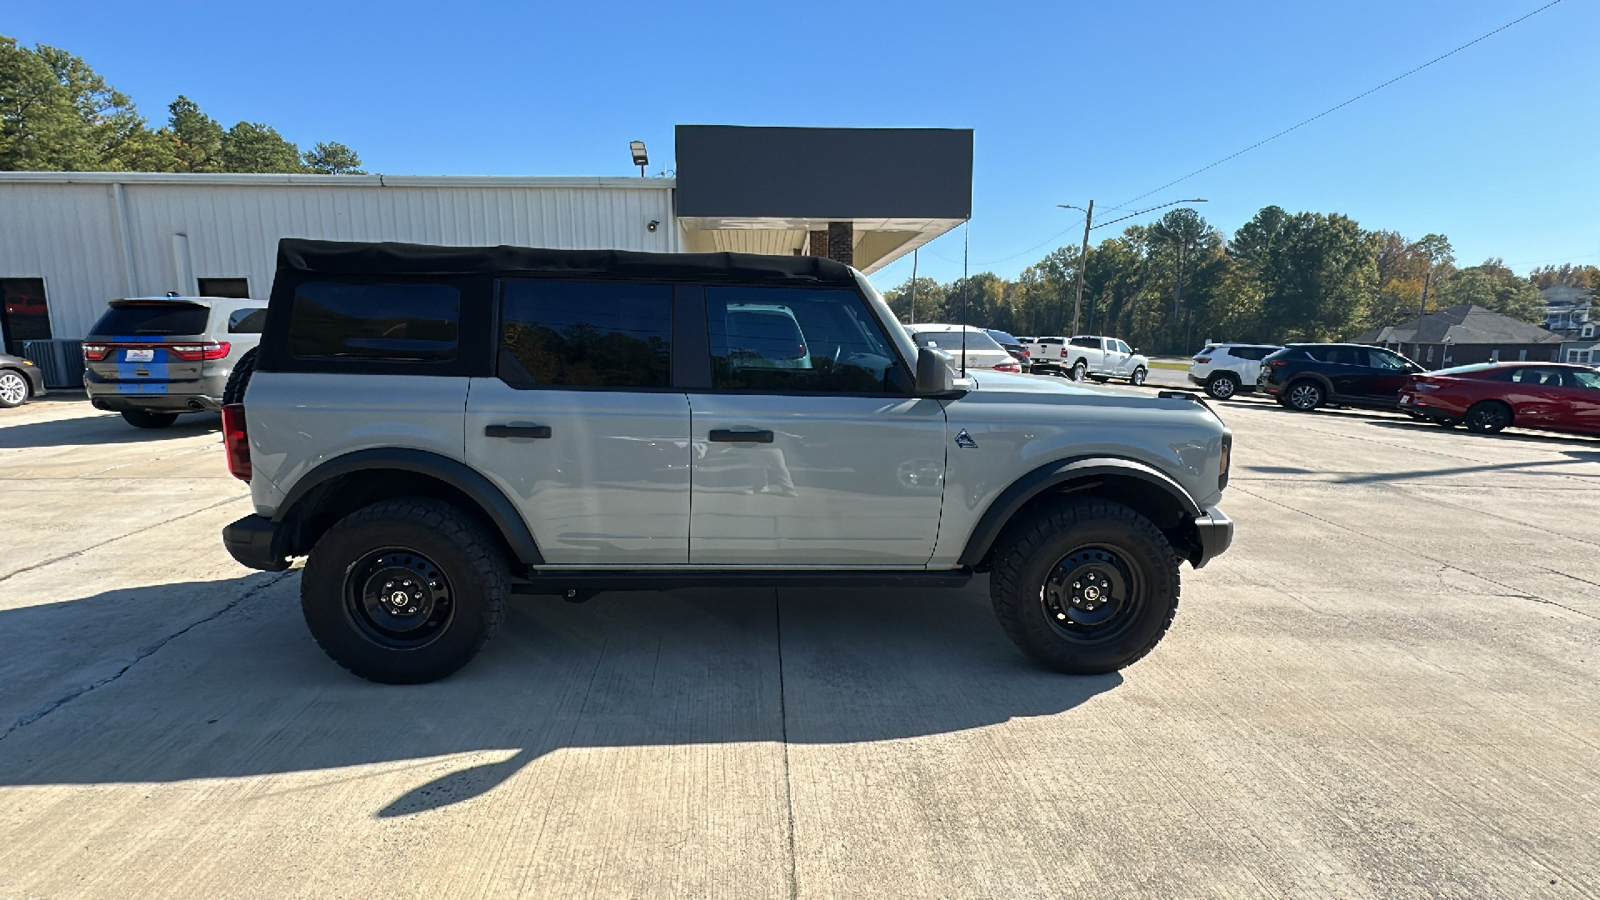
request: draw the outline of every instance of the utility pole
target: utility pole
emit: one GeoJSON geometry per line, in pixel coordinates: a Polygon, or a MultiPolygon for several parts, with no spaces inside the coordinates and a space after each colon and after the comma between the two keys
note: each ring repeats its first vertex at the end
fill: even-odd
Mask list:
{"type": "Polygon", "coordinates": [[[1094,202],[1091,198],[1086,214],[1085,225],[1076,280],[1076,292],[1073,323],[1071,335],[1079,334],[1083,293],[1085,280],[1085,273],[1089,236],[1091,226],[1094,202]]]}
{"type": "Polygon", "coordinates": [[[918,267],[918,257],[919,249],[914,249],[913,258],[913,273],[911,278],[909,320],[906,324],[912,324],[916,323],[915,310],[915,299],[916,283],[918,267]]]}
{"type": "Polygon", "coordinates": [[[1419,310],[1419,328],[1420,326],[1420,318],[1426,315],[1426,302],[1433,272],[1433,267],[1431,261],[1425,277],[1424,286],[1421,295],[1421,304],[1419,310]]]}

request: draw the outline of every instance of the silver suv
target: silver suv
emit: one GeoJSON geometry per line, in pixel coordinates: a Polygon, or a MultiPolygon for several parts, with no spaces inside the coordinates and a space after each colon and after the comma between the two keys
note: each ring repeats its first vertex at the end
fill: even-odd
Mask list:
{"type": "Polygon", "coordinates": [[[224,529],[224,544],[243,565],[276,572],[305,555],[301,600],[310,631],[333,660],[365,678],[392,683],[433,681],[467,664],[498,626],[509,594],[560,595],[576,602],[600,591],[694,586],[959,586],[984,572],[1001,626],[1026,654],[1061,673],[1104,673],[1132,663],[1157,645],[1177,612],[1180,561],[1199,567],[1229,547],[1233,524],[1216,508],[1227,479],[1231,433],[1193,394],[1132,395],[988,370],[957,380],[942,350],[916,347],[871,285],[855,269],[814,257],[428,247],[284,240],[256,369],[242,399],[222,412],[230,469],[250,484],[255,511],[224,529]]]}
{"type": "Polygon", "coordinates": [[[129,423],[142,428],[160,428],[172,425],[181,413],[220,410],[228,381],[235,368],[259,342],[267,307],[259,300],[170,296],[114,300],[84,341],[84,386],[94,407],[121,413],[129,423]]]}

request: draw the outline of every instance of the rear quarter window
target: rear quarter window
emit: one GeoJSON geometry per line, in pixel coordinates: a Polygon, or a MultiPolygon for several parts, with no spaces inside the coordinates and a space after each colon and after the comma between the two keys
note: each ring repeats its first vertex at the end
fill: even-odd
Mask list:
{"type": "Polygon", "coordinates": [[[423,283],[389,283],[355,284],[308,281],[296,287],[288,335],[288,354],[299,359],[334,359],[400,362],[442,362],[454,360],[458,351],[461,292],[452,285],[423,283]]]}
{"type": "Polygon", "coordinates": [[[258,334],[262,332],[266,316],[266,308],[251,309],[247,308],[233,311],[229,316],[227,330],[230,334],[258,334]]]}

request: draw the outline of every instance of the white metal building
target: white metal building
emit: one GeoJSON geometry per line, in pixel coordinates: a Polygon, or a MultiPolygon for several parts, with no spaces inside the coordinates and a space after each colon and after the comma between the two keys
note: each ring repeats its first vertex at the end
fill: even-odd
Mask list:
{"type": "Polygon", "coordinates": [[[0,173],[0,289],[7,289],[6,339],[82,338],[112,298],[166,294],[267,297],[280,238],[285,236],[354,241],[395,241],[450,245],[509,245],[575,249],[607,248],[664,252],[678,251],[679,234],[674,216],[671,179],[107,173],[0,173]]]}
{"type": "Polygon", "coordinates": [[[213,174],[74,172],[0,172],[0,350],[29,356],[44,367],[54,386],[74,385],[82,369],[78,345],[113,298],[167,294],[268,298],[280,238],[668,252],[721,250],[829,256],[871,273],[969,218],[972,131],[935,129],[811,129],[678,126],[677,178],[213,174]]]}

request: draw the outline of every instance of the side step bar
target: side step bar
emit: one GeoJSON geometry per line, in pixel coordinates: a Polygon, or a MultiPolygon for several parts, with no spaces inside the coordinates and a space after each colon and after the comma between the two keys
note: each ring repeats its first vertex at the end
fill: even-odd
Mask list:
{"type": "Polygon", "coordinates": [[[969,582],[973,574],[970,568],[935,571],[889,570],[675,570],[653,571],[571,570],[532,574],[512,583],[512,593],[528,595],[563,595],[570,599],[606,591],[638,591],[701,587],[870,587],[897,588],[961,588],[969,582]]]}

